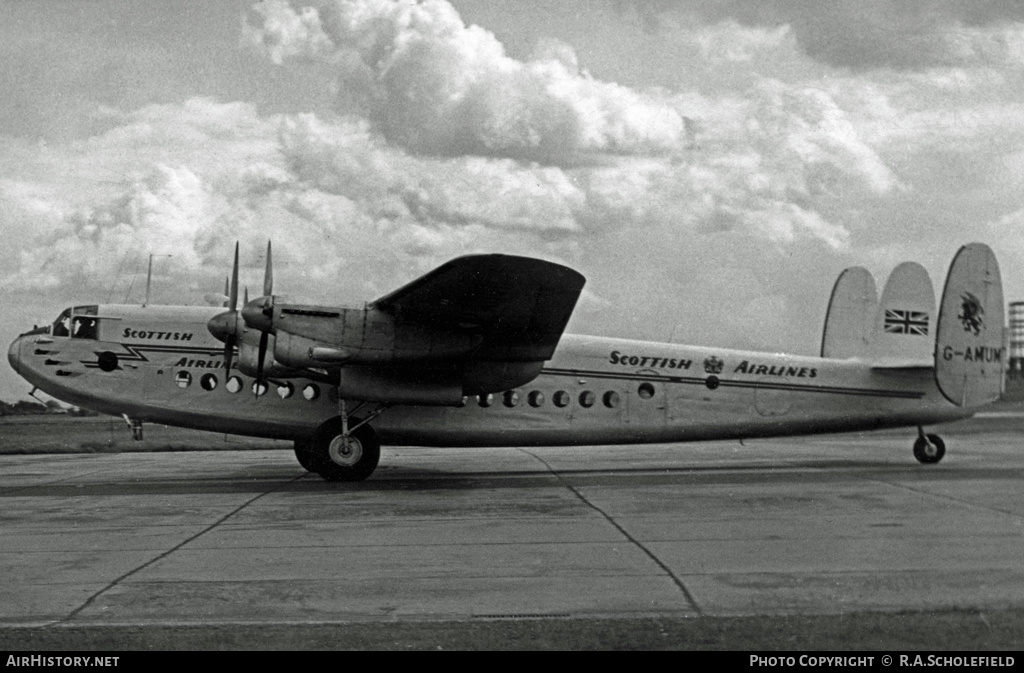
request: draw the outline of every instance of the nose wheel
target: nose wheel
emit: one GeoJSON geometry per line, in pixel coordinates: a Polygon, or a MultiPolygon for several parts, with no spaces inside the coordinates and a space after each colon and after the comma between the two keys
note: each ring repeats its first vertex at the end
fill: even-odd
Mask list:
{"type": "Polygon", "coordinates": [[[931,464],[938,463],[943,457],[945,453],[945,446],[944,442],[938,435],[932,434],[925,434],[921,428],[919,428],[919,436],[914,445],[913,452],[916,459],[923,464],[931,464]]]}

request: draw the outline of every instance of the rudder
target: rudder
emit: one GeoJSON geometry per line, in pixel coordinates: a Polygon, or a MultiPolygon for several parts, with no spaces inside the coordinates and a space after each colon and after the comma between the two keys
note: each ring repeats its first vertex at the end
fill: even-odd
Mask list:
{"type": "Polygon", "coordinates": [[[842,272],[835,283],[830,299],[822,337],[821,357],[843,359],[865,357],[868,351],[869,340],[878,306],[878,296],[875,282],[870,272],[862,267],[851,267],[842,272]]]}
{"type": "Polygon", "coordinates": [[[993,251],[985,244],[973,243],[962,247],[954,258],[947,276],[939,312],[935,358],[935,378],[940,391],[951,402],[959,406],[974,407],[997,400],[1001,391],[1004,358],[1004,310],[1000,270],[993,251]]]}

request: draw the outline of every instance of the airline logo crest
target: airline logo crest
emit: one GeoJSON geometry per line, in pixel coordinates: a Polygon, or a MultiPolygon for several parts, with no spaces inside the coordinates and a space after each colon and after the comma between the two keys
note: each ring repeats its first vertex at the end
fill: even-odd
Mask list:
{"type": "Polygon", "coordinates": [[[705,359],[703,364],[705,372],[711,374],[718,374],[722,372],[724,367],[724,361],[714,356],[708,357],[710,358],[705,359]]]}
{"type": "Polygon", "coordinates": [[[927,336],[929,324],[929,314],[926,312],[885,309],[884,332],[892,334],[901,334],[927,336]]]}
{"type": "Polygon", "coordinates": [[[958,317],[966,332],[973,332],[975,336],[979,335],[981,330],[984,326],[984,310],[979,299],[974,295],[968,292],[964,292],[961,296],[962,302],[961,312],[958,317]]]}

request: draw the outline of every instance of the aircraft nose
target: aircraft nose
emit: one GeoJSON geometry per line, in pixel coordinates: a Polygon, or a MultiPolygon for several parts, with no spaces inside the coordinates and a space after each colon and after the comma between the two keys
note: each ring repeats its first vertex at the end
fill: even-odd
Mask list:
{"type": "Polygon", "coordinates": [[[13,341],[9,348],[8,355],[8,361],[15,372],[21,374],[21,357],[20,355],[23,337],[19,337],[13,341]]]}

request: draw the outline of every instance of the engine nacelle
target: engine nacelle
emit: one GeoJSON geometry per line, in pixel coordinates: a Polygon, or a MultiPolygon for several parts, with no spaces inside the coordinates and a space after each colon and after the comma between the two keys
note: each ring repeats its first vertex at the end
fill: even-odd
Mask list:
{"type": "Polygon", "coordinates": [[[340,368],[338,389],[342,397],[368,401],[415,405],[454,406],[462,404],[464,396],[481,395],[501,392],[524,385],[535,378],[541,371],[544,362],[523,363],[481,362],[457,366],[435,367],[386,367],[346,366],[340,368]]]}
{"type": "MultiPolygon", "coordinates": [[[[253,330],[245,330],[238,344],[237,369],[246,376],[255,377],[259,374],[259,350],[260,332],[253,330]]],[[[277,361],[274,356],[275,335],[267,334],[268,342],[263,364],[262,373],[263,377],[287,377],[299,374],[296,370],[277,361]]]]}
{"type": "Polygon", "coordinates": [[[274,333],[278,336],[275,357],[281,362],[294,367],[328,367],[340,365],[400,365],[404,363],[449,362],[467,357],[481,344],[482,336],[462,331],[441,330],[425,325],[405,321],[371,307],[356,309],[287,305],[276,305],[273,310],[274,333]]]}
{"type": "Polygon", "coordinates": [[[326,341],[307,337],[278,328],[273,353],[276,360],[283,365],[295,368],[327,368],[356,365],[379,366],[410,364],[430,362],[449,362],[466,357],[479,342],[478,338],[461,335],[446,335],[432,339],[417,332],[418,340],[409,340],[403,343],[396,343],[394,338],[362,339],[350,334],[349,339],[326,341]]]}
{"type": "Polygon", "coordinates": [[[483,395],[505,391],[525,385],[536,378],[541,373],[543,366],[543,360],[533,362],[471,362],[466,364],[461,376],[463,395],[483,395]]]}
{"type": "Polygon", "coordinates": [[[435,406],[455,406],[461,404],[463,399],[463,388],[456,372],[448,370],[426,370],[353,366],[340,368],[338,390],[341,397],[367,401],[400,404],[435,406]]]}

